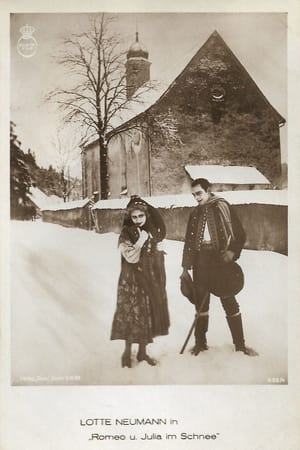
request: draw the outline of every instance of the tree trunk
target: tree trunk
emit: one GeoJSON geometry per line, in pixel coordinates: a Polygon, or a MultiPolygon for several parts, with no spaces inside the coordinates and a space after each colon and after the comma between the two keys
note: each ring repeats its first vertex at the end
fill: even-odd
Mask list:
{"type": "Polygon", "coordinates": [[[101,194],[100,198],[103,199],[107,199],[108,197],[108,174],[107,153],[107,145],[105,141],[104,140],[103,136],[100,136],[99,140],[100,154],[100,184],[101,194]]]}

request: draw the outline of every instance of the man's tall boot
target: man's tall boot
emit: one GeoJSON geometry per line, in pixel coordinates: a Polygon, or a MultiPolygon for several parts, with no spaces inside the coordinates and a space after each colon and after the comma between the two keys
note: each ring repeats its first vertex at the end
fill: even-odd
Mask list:
{"type": "Polygon", "coordinates": [[[232,316],[228,316],[226,317],[230,330],[235,348],[236,351],[241,351],[245,354],[249,356],[257,356],[258,354],[256,351],[251,348],[246,346],[244,338],[242,320],[241,313],[232,316]]]}
{"type": "Polygon", "coordinates": [[[200,313],[196,322],[195,329],[195,345],[192,349],[191,352],[193,355],[197,356],[200,352],[208,350],[206,335],[208,328],[209,317],[208,313],[200,313]]]}

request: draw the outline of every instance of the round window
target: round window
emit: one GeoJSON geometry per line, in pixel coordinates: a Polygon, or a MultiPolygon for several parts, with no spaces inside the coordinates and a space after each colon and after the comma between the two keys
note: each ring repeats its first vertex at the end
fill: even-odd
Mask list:
{"type": "Polygon", "coordinates": [[[220,102],[224,101],[225,97],[225,89],[221,86],[213,86],[211,90],[211,97],[212,101],[219,102],[220,102]]]}

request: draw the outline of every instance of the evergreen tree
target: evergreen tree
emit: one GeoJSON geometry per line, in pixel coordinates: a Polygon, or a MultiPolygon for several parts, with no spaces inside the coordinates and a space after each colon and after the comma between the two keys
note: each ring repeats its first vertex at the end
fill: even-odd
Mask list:
{"type": "Polygon", "coordinates": [[[11,205],[11,218],[22,218],[23,212],[23,208],[25,207],[27,199],[27,195],[31,186],[31,179],[27,165],[25,161],[25,155],[21,148],[21,144],[15,132],[15,124],[10,121],[10,183],[11,205]]]}
{"type": "Polygon", "coordinates": [[[27,152],[24,156],[24,159],[27,165],[31,167],[29,168],[36,168],[37,166],[35,158],[35,156],[34,151],[32,154],[30,147],[27,152]]]}

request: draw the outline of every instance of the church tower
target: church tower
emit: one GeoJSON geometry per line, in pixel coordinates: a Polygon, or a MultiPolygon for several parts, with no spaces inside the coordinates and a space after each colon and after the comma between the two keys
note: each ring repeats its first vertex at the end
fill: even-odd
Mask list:
{"type": "Polygon", "coordinates": [[[127,94],[127,98],[130,99],[139,87],[141,87],[145,83],[150,80],[150,64],[151,64],[148,60],[149,54],[146,48],[143,44],[139,42],[138,32],[136,32],[136,40],[130,47],[127,53],[126,70],[126,78],[127,94]]]}

